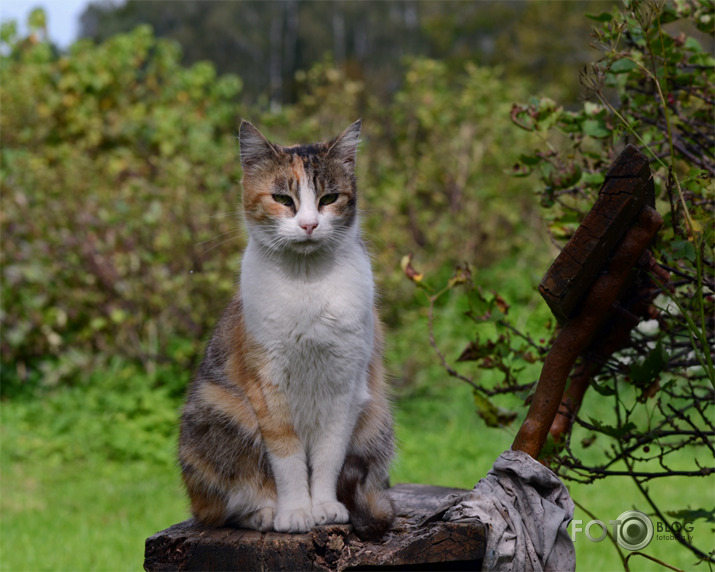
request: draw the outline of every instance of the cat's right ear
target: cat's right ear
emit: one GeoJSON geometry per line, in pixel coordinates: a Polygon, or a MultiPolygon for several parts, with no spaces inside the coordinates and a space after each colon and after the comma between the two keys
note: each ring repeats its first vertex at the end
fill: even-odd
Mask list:
{"type": "Polygon", "coordinates": [[[239,134],[240,155],[241,163],[244,172],[260,164],[277,158],[277,152],[273,146],[260,132],[256,127],[246,120],[242,120],[240,127],[239,134]]]}

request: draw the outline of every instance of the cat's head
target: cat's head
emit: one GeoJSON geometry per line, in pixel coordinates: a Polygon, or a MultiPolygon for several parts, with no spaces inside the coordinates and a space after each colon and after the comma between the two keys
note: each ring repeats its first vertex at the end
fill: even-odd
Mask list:
{"type": "Polygon", "coordinates": [[[326,248],[332,249],[349,235],[356,228],[357,208],[355,162],[361,123],[359,119],[338,136],[327,142],[286,147],[269,142],[250,122],[242,121],[239,134],[240,150],[243,173],[243,203],[246,224],[251,238],[257,240],[262,248],[277,252],[291,252],[307,254],[326,248]]]}

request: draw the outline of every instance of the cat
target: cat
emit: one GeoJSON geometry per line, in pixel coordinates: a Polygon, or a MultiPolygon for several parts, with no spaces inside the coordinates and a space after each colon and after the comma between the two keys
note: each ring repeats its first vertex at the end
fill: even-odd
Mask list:
{"type": "Polygon", "coordinates": [[[219,322],[189,389],[180,424],[179,461],[195,519],[214,526],[231,525],[265,531],[304,533],[318,525],[351,522],[357,535],[365,539],[379,539],[392,527],[395,511],[387,492],[389,467],[395,450],[392,418],[382,364],[382,330],[377,316],[370,259],[359,233],[355,164],[361,125],[359,120],[329,142],[284,147],[270,142],[250,123],[243,120],[239,131],[244,217],[249,239],[242,259],[238,291],[219,322]]]}

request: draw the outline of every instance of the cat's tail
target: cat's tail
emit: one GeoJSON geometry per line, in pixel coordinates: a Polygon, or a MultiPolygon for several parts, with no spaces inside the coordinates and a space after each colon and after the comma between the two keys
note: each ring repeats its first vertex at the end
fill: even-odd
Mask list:
{"type": "Polygon", "coordinates": [[[386,534],[392,526],[395,518],[395,510],[391,500],[386,491],[386,479],[370,473],[366,459],[353,455],[348,455],[343,466],[338,483],[338,498],[346,507],[350,515],[350,520],[354,530],[358,537],[364,540],[377,540],[386,534]]]}

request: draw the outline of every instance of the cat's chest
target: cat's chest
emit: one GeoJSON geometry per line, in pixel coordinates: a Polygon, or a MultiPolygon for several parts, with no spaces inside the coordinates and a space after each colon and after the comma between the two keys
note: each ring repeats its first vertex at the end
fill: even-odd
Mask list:
{"type": "Polygon", "coordinates": [[[297,351],[302,346],[322,347],[339,351],[344,346],[351,346],[372,335],[373,284],[368,261],[358,259],[351,265],[337,265],[308,276],[290,276],[274,267],[249,258],[244,261],[241,280],[241,290],[247,327],[254,337],[266,348],[279,347],[290,350],[293,346],[297,351]]]}

